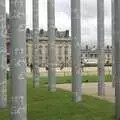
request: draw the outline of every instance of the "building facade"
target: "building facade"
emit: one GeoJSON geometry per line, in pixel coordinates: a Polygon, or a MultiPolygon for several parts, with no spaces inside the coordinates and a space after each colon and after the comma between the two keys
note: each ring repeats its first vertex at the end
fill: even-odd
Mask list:
{"type": "MultiPolygon", "coordinates": [[[[69,37],[69,32],[68,30],[60,32],[59,33],[56,29],[56,65],[59,66],[62,64],[64,64],[66,66],[70,66],[71,64],[71,41],[69,37]]],[[[48,39],[47,32],[42,29],[40,30],[39,39],[39,63],[41,64],[38,64],[42,67],[46,67],[44,66],[48,65],[48,39]]],[[[27,61],[28,67],[32,62],[32,35],[31,31],[27,29],[26,34],[27,38],[26,36],[27,47],[26,45],[27,49],[27,61]]]]}
{"type": "MultiPolygon", "coordinates": [[[[67,67],[71,66],[71,39],[69,34],[69,30],[63,31],[58,31],[56,27],[55,31],[56,39],[56,65],[59,66],[64,65],[62,66],[67,67]]],[[[39,32],[39,62],[39,66],[44,67],[47,65],[48,65],[48,35],[46,30],[42,29],[39,32]]],[[[93,47],[89,46],[86,43],[86,47],[84,49],[81,45],[81,58],[83,63],[86,64],[90,64],[92,63],[97,64],[97,58],[98,54],[97,49],[94,45],[93,47]]],[[[26,61],[27,59],[27,65],[30,66],[32,62],[32,51],[33,45],[32,47],[33,42],[32,37],[32,29],[31,31],[28,27],[26,30],[26,48],[27,56],[26,61]]],[[[10,61],[10,20],[8,15],[6,16],[7,36],[7,63],[11,62],[10,61]]],[[[105,49],[105,64],[111,64],[112,62],[112,56],[111,51],[112,53],[112,47],[108,46],[106,46],[105,49]]]]}
{"type": "MultiPolygon", "coordinates": [[[[70,67],[71,65],[71,39],[69,35],[69,31],[68,30],[60,32],[56,30],[56,65],[59,66],[64,65],[64,67],[70,67]]],[[[42,29],[40,30],[39,39],[39,66],[42,67],[46,67],[44,66],[48,65],[48,39],[47,32],[42,29]]],[[[81,50],[81,58],[85,65],[86,64],[97,64],[97,59],[98,53],[96,48],[95,47],[91,48],[88,47],[90,46],[86,46],[86,48],[82,49],[81,50]]],[[[32,62],[32,33],[28,28],[26,31],[27,52],[27,65],[29,66],[32,62]]],[[[110,46],[106,46],[105,49],[105,64],[111,64],[112,62],[112,56],[111,51],[112,53],[112,48],[110,46]]]]}

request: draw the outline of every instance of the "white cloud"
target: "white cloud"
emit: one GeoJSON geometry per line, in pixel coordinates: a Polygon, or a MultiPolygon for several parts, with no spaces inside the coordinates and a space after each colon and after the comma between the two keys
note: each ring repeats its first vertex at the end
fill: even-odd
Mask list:
{"type": "MultiPolygon", "coordinates": [[[[97,42],[97,17],[96,19],[97,13],[97,0],[81,0],[81,4],[82,26],[81,24],[82,28],[82,41],[83,43],[87,42],[89,44],[93,43],[93,44],[97,42]]],[[[70,21],[70,0],[55,0],[55,6],[56,14],[55,12],[56,18],[56,27],[60,30],[70,29],[71,28],[70,21]]],[[[105,0],[105,42],[106,44],[111,43],[111,1],[109,0],[105,0]]],[[[40,30],[42,28],[47,29],[47,0],[39,0],[39,26],[40,30]]],[[[26,0],[26,16],[27,14],[26,21],[27,27],[33,28],[32,27],[32,0],[26,0]]],[[[9,5],[8,1],[10,0],[6,0],[7,12],[9,11],[9,5]]]]}

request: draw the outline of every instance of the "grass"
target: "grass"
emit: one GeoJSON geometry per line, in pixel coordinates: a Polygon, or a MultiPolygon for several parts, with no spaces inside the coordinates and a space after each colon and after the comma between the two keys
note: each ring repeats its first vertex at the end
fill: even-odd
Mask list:
{"type": "MultiPolygon", "coordinates": [[[[33,82],[29,81],[28,86],[28,120],[114,120],[114,104],[103,100],[100,100],[96,98],[88,96],[83,96],[83,101],[80,103],[76,103],[72,102],[71,97],[71,93],[66,91],[63,91],[59,89],[54,93],[48,92],[47,88],[42,85],[40,88],[33,89],[32,87],[32,83],[33,82]]],[[[5,109],[0,111],[0,120],[8,120],[8,109],[5,109]]]]}
{"type": "MultiPolygon", "coordinates": [[[[98,78],[98,76],[94,75],[86,75],[82,76],[82,79],[83,83],[97,82],[98,78]]],[[[70,76],[60,76],[56,78],[57,84],[60,84],[71,83],[72,79],[72,77],[70,76]]],[[[48,82],[48,81],[47,77],[41,77],[41,83],[43,84],[47,84],[48,82]]],[[[105,82],[111,82],[112,80],[111,79],[111,75],[105,75],[105,82]]],[[[29,78],[30,80],[32,79],[30,78],[29,78]]]]}

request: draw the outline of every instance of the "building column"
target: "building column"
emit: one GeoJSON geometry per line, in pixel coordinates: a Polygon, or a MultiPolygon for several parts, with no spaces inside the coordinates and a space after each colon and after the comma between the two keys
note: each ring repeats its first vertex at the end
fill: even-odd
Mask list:
{"type": "Polygon", "coordinates": [[[11,44],[11,80],[10,85],[11,89],[10,89],[11,94],[10,99],[10,115],[11,120],[27,120],[27,103],[26,96],[27,92],[26,87],[27,83],[26,85],[26,33],[25,35],[26,31],[25,29],[26,25],[25,23],[26,19],[25,20],[26,15],[25,12],[26,0],[10,0],[10,18],[11,22],[10,27],[11,32],[10,36],[11,44]]]}
{"type": "Polygon", "coordinates": [[[45,63],[46,59],[46,46],[45,48],[46,44],[44,44],[42,50],[43,48],[43,57],[42,55],[43,59],[42,61],[44,62],[42,62],[44,67],[47,67],[45,65],[46,61],[45,63]]]}
{"type": "Polygon", "coordinates": [[[112,87],[115,87],[115,57],[114,59],[115,55],[115,50],[114,52],[115,46],[115,42],[114,44],[115,40],[114,37],[115,39],[114,34],[114,29],[115,15],[114,11],[115,12],[114,0],[111,0],[111,6],[112,10],[111,8],[112,12],[111,10],[112,15],[111,13],[112,19],[112,23],[111,21],[112,25],[112,87]]]}
{"type": "Polygon", "coordinates": [[[6,77],[7,61],[6,62],[7,58],[7,52],[6,47],[7,43],[6,36],[7,35],[6,32],[6,13],[5,4],[5,0],[1,0],[0,3],[0,108],[5,108],[7,105],[7,82],[6,78],[7,79],[6,77]]]}
{"type": "Polygon", "coordinates": [[[33,86],[34,88],[39,87],[40,81],[39,65],[39,0],[34,0],[32,1],[33,5],[33,86]]]}
{"type": "Polygon", "coordinates": [[[81,91],[81,61],[80,63],[81,59],[81,54],[80,56],[81,52],[81,31],[80,16],[80,0],[71,0],[71,30],[72,28],[71,32],[72,30],[71,36],[72,34],[72,87],[73,101],[77,102],[81,101],[82,97],[81,96],[82,92],[81,91]]]}
{"type": "Polygon", "coordinates": [[[48,10],[47,8],[48,12],[48,89],[53,92],[56,91],[56,52],[55,47],[56,49],[55,42],[55,1],[53,0],[47,0],[47,3],[48,7],[47,5],[48,10]]]}
{"type": "Polygon", "coordinates": [[[97,0],[97,30],[98,34],[97,32],[98,46],[98,95],[100,96],[104,96],[105,93],[104,86],[105,75],[104,74],[104,0],[97,0]]]}
{"type": "Polygon", "coordinates": [[[116,120],[120,120],[120,52],[119,54],[120,48],[120,0],[115,0],[114,4],[115,6],[115,26],[113,27],[115,27],[114,31],[115,29],[114,34],[115,34],[114,36],[115,40],[114,38],[115,50],[114,48],[115,52],[115,56],[114,54],[115,58],[115,106],[116,114],[115,112],[116,116],[116,120]]]}

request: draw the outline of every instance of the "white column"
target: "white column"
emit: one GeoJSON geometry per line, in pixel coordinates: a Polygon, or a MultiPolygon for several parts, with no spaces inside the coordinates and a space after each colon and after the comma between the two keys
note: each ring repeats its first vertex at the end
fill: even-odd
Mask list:
{"type": "Polygon", "coordinates": [[[80,53],[81,53],[80,49],[81,51],[81,26],[80,22],[81,24],[80,19],[80,0],[71,0],[71,24],[72,34],[71,32],[72,38],[72,87],[73,101],[77,102],[81,101],[82,97],[81,96],[82,92],[81,91],[81,65],[80,63],[81,57],[80,53]]]}
{"type": "Polygon", "coordinates": [[[114,54],[115,58],[115,107],[116,113],[115,111],[116,119],[116,120],[120,120],[120,52],[119,54],[120,48],[120,0],[115,0],[114,5],[115,3],[115,27],[114,25],[115,29],[115,33],[114,31],[115,35],[114,37],[115,39],[114,38],[115,42],[114,40],[115,45],[115,56],[114,54]]]}
{"type": "Polygon", "coordinates": [[[111,21],[112,25],[112,86],[115,87],[115,57],[114,59],[115,55],[115,50],[114,52],[115,46],[115,42],[114,44],[115,40],[114,33],[114,29],[115,15],[114,11],[115,12],[114,0],[111,0],[111,6],[112,10],[111,8],[112,15],[111,13],[112,19],[112,23],[111,21]]]}
{"type": "Polygon", "coordinates": [[[100,96],[104,96],[105,92],[104,87],[104,82],[105,78],[104,71],[104,0],[97,0],[97,28],[98,36],[97,34],[98,44],[98,95],[100,96]]]}
{"type": "Polygon", "coordinates": [[[6,57],[7,53],[5,52],[7,52],[6,47],[6,40],[7,42],[6,37],[6,14],[5,10],[6,12],[5,5],[5,0],[1,0],[0,3],[0,108],[5,108],[7,104],[7,82],[6,78],[7,80],[6,75],[6,64],[7,66],[6,57]]]}
{"type": "Polygon", "coordinates": [[[39,65],[39,0],[33,0],[33,86],[34,88],[39,87],[40,81],[39,65]]]}
{"type": "Polygon", "coordinates": [[[48,9],[48,89],[53,92],[56,91],[56,52],[55,47],[56,49],[55,42],[55,0],[47,0],[48,7],[47,11],[48,9]]]}
{"type": "Polygon", "coordinates": [[[11,41],[11,79],[12,77],[10,84],[11,92],[10,101],[11,106],[10,107],[10,115],[11,120],[27,120],[27,102],[26,98],[27,94],[26,81],[26,31],[25,29],[26,25],[25,23],[26,19],[25,8],[26,4],[26,0],[10,0],[10,11],[11,29],[10,27],[11,32],[10,36],[11,38],[10,43],[11,41]]]}

